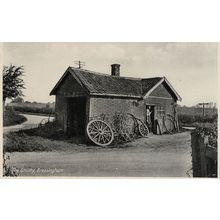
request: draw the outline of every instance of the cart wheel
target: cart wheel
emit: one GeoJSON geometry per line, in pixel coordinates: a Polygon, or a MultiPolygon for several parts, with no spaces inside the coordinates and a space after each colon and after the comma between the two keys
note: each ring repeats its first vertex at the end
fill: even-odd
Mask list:
{"type": "Polygon", "coordinates": [[[129,135],[130,139],[133,139],[135,135],[135,128],[136,124],[134,119],[130,114],[126,114],[125,117],[125,119],[123,123],[123,131],[124,131],[129,135]]]}
{"type": "Polygon", "coordinates": [[[172,134],[174,132],[175,126],[174,121],[172,119],[168,118],[164,118],[163,122],[164,124],[164,126],[166,130],[169,134],[172,134]]]}
{"type": "Polygon", "coordinates": [[[88,123],[87,128],[87,134],[91,141],[97,145],[102,146],[106,146],[111,144],[114,138],[113,132],[110,126],[105,122],[101,120],[92,120],[88,123]]]}
{"type": "Polygon", "coordinates": [[[149,131],[148,127],[142,122],[141,123],[140,122],[138,126],[139,132],[140,133],[142,137],[148,137],[149,131]]]}

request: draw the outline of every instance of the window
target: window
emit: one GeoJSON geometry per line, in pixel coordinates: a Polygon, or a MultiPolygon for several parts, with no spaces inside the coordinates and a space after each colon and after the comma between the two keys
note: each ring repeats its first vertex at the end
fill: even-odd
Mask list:
{"type": "Polygon", "coordinates": [[[160,118],[165,116],[165,110],[163,106],[157,106],[156,109],[158,118],[159,116],[160,118]]]}

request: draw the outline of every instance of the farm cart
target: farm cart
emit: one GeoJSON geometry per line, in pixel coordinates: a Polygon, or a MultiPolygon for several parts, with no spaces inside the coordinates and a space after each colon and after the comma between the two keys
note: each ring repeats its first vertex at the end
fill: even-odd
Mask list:
{"type": "Polygon", "coordinates": [[[113,115],[102,114],[97,116],[93,116],[90,120],[87,126],[87,134],[90,140],[97,145],[102,146],[107,146],[111,144],[114,140],[119,143],[121,142],[125,142],[132,141],[134,138],[139,136],[146,137],[148,136],[149,132],[148,128],[144,122],[137,118],[132,114],[128,113],[116,113],[113,115]]]}

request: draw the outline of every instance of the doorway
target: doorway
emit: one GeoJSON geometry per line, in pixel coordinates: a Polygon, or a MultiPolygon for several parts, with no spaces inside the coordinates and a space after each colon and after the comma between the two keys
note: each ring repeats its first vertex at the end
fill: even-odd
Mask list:
{"type": "Polygon", "coordinates": [[[146,124],[148,127],[150,133],[155,133],[155,106],[153,105],[146,105],[146,124]]]}
{"type": "Polygon", "coordinates": [[[84,97],[77,97],[75,98],[67,98],[67,134],[70,135],[83,135],[85,134],[86,114],[86,98],[84,97]]]}

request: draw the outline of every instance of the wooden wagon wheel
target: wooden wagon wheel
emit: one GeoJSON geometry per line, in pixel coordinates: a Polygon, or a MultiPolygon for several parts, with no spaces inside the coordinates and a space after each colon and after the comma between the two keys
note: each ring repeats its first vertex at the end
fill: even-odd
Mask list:
{"type": "Polygon", "coordinates": [[[121,133],[125,135],[125,141],[130,141],[134,138],[135,134],[135,122],[133,118],[130,114],[125,114],[123,118],[122,123],[121,122],[122,126],[121,133]]]}
{"type": "Polygon", "coordinates": [[[172,134],[174,132],[175,126],[174,120],[170,118],[164,117],[163,119],[163,123],[166,130],[169,134],[172,134]]]}
{"type": "Polygon", "coordinates": [[[102,146],[106,146],[111,144],[114,139],[113,131],[112,130],[110,126],[105,122],[101,120],[92,120],[88,123],[87,128],[87,132],[88,136],[92,142],[96,144],[97,145],[102,146]]]}
{"type": "Polygon", "coordinates": [[[144,137],[148,137],[149,131],[149,130],[146,124],[144,124],[141,120],[138,126],[138,129],[141,136],[144,137]]]}

